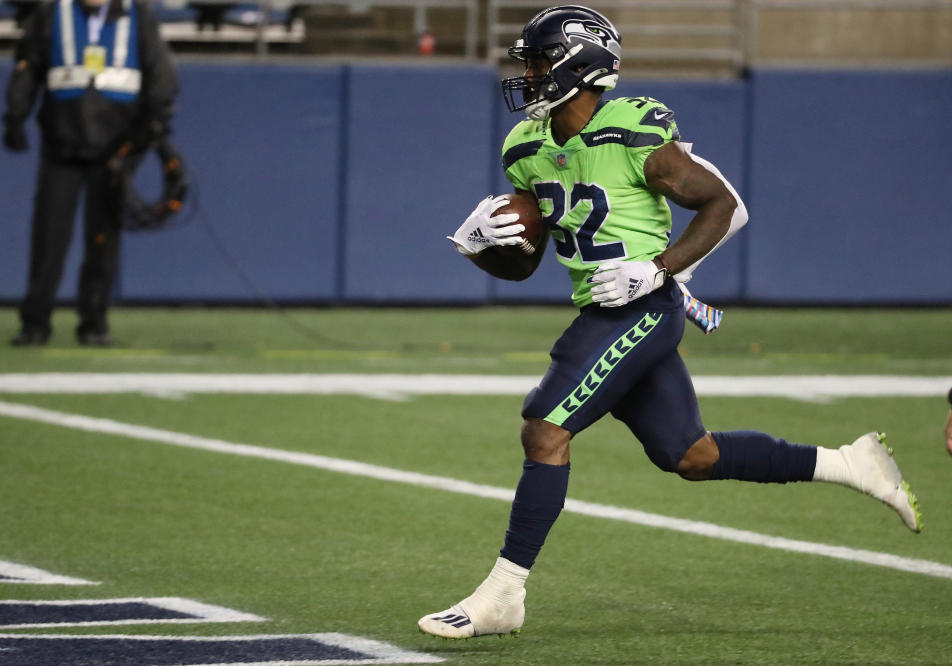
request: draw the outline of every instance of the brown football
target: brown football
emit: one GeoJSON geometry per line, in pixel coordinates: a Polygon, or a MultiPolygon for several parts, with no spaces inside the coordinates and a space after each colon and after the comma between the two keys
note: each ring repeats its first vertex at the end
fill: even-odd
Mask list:
{"type": "Polygon", "coordinates": [[[525,226],[525,231],[520,234],[526,242],[518,247],[523,253],[530,255],[535,252],[543,238],[544,227],[537,199],[530,192],[507,194],[508,204],[498,209],[492,216],[515,213],[519,215],[519,223],[525,226]]]}

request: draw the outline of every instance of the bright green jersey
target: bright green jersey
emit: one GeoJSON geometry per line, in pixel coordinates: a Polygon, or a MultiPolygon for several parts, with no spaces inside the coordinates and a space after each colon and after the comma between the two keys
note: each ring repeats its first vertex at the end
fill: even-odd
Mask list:
{"type": "Polygon", "coordinates": [[[647,189],[644,173],[644,162],[652,152],[665,143],[680,139],[673,112],[655,99],[640,97],[602,102],[587,126],[560,147],[552,137],[548,121],[522,121],[506,137],[503,149],[503,163],[506,175],[516,189],[534,192],[539,201],[545,222],[551,231],[559,262],[568,267],[573,284],[573,303],[581,307],[592,302],[588,279],[600,263],[610,260],[642,261],[654,258],[667,246],[671,228],[671,212],[664,197],[647,189]]]}

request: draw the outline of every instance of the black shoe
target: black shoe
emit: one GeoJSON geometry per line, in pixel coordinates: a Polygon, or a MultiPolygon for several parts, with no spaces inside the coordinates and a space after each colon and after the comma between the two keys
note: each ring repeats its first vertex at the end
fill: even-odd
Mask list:
{"type": "Polygon", "coordinates": [[[42,346],[46,344],[50,336],[50,332],[36,329],[22,329],[15,337],[10,340],[10,344],[15,347],[36,346],[42,346]]]}
{"type": "Polygon", "coordinates": [[[93,332],[77,331],[77,340],[80,345],[100,347],[107,347],[112,345],[113,341],[108,332],[93,332]]]}

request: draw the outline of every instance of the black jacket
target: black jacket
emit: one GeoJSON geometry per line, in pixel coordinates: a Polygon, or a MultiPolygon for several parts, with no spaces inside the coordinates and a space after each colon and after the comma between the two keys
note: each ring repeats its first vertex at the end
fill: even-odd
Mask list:
{"type": "MultiPolygon", "coordinates": [[[[141,87],[137,101],[131,104],[124,104],[108,99],[91,86],[78,98],[58,101],[45,92],[37,120],[43,132],[43,148],[46,156],[65,161],[107,161],[127,139],[140,144],[164,132],[171,117],[178,84],[169,49],[160,38],[157,19],[147,2],[135,0],[138,23],[139,66],[141,73],[141,87]]],[[[40,90],[45,89],[47,72],[50,66],[53,17],[59,2],[45,2],[36,9],[28,20],[15,52],[15,67],[6,91],[6,112],[3,118],[8,127],[24,123],[29,116],[40,90]]],[[[116,21],[124,12],[121,0],[111,0],[105,21],[116,21]]]]}

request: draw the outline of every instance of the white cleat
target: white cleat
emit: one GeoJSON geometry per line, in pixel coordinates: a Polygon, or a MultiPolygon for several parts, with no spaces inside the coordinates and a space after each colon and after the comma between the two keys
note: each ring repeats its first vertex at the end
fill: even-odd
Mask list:
{"type": "Polygon", "coordinates": [[[524,602],[525,596],[525,588],[514,589],[502,599],[489,594],[482,584],[473,594],[445,611],[424,616],[418,622],[419,629],[423,632],[439,637],[451,639],[461,639],[489,635],[517,635],[524,622],[525,610],[524,602]]]}
{"type": "Polygon", "coordinates": [[[922,519],[917,498],[912,492],[892,456],[892,450],[884,445],[885,434],[872,432],[862,436],[849,445],[838,449],[850,471],[850,481],[849,485],[883,502],[895,510],[908,528],[918,533],[922,528],[922,519]]]}

